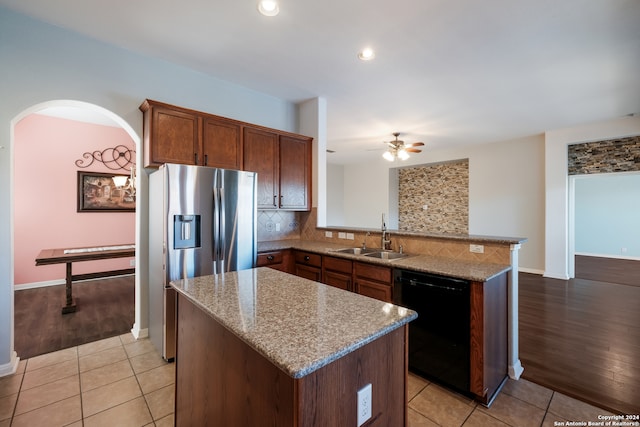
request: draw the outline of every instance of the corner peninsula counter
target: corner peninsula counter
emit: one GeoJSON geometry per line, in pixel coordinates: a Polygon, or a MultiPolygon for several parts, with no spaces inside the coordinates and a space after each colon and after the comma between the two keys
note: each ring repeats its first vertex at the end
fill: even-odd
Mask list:
{"type": "Polygon", "coordinates": [[[176,375],[176,425],[321,426],[357,426],[357,391],[368,384],[372,385],[372,416],[365,425],[406,425],[407,323],[418,317],[414,311],[348,292],[268,268],[258,268],[248,270],[176,281],[171,284],[178,291],[176,375]]]}

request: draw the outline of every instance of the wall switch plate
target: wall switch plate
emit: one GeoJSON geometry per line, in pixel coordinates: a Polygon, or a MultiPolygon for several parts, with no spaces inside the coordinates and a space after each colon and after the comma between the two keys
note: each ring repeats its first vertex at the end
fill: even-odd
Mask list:
{"type": "Polygon", "coordinates": [[[346,233],[344,232],[339,232],[338,237],[341,239],[345,239],[346,237],[346,233]]]}
{"type": "Polygon", "coordinates": [[[275,229],[276,231],[280,231],[280,227],[281,227],[280,223],[275,223],[275,229]]]}
{"type": "Polygon", "coordinates": [[[330,238],[334,237],[333,236],[333,233],[330,231],[325,231],[325,237],[330,238]]]}
{"type": "Polygon", "coordinates": [[[484,246],[482,245],[470,244],[469,250],[473,253],[484,253],[484,246]]]}
{"type": "Polygon", "coordinates": [[[350,240],[354,240],[355,239],[354,234],[355,233],[347,233],[346,236],[346,238],[350,240]]]}
{"type": "Polygon", "coordinates": [[[130,267],[135,267],[136,263],[135,265],[135,259],[131,259],[130,262],[130,267]]]}
{"type": "Polygon", "coordinates": [[[371,418],[372,412],[372,384],[368,384],[357,392],[357,427],[362,426],[367,420],[371,418]]]}

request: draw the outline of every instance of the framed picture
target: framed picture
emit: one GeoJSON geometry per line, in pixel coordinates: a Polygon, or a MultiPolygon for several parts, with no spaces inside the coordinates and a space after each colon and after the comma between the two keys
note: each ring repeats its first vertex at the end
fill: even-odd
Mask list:
{"type": "Polygon", "coordinates": [[[135,193],[132,189],[129,180],[124,180],[125,184],[121,186],[116,186],[113,178],[117,176],[129,178],[129,175],[109,173],[77,171],[78,195],[77,212],[135,212],[135,193]]]}

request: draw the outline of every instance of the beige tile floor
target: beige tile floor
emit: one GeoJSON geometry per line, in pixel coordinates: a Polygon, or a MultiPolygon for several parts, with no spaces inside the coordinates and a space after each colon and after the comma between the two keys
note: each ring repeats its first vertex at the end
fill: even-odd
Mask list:
{"type": "MultiPolygon", "coordinates": [[[[129,333],[21,361],[17,373],[11,376],[0,378],[0,427],[16,426],[173,426],[175,364],[164,363],[148,339],[136,340],[129,333]]],[[[509,380],[490,408],[486,407],[410,373],[408,386],[409,396],[408,411],[410,427],[451,426],[512,426],[516,427],[537,426],[554,426],[554,422],[579,421],[598,421],[598,415],[612,415],[605,411],[524,380],[516,381],[509,380]]]]}
{"type": "Polygon", "coordinates": [[[148,339],[135,340],[130,333],[35,357],[20,362],[17,373],[11,376],[0,378],[0,427],[15,426],[119,426],[173,426],[175,365],[164,362],[148,339]]]}

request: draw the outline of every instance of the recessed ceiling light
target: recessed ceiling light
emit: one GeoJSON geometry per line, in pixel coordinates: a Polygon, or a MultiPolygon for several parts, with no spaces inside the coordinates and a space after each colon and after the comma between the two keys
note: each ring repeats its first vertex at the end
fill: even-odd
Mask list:
{"type": "Polygon", "coordinates": [[[277,1],[273,0],[260,0],[258,3],[258,9],[261,14],[265,16],[274,16],[278,15],[279,11],[279,7],[277,1]]]}
{"type": "Polygon", "coordinates": [[[362,51],[358,53],[358,58],[364,61],[368,61],[374,59],[375,57],[375,53],[372,48],[367,47],[362,50],[362,51]]]}

